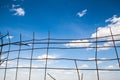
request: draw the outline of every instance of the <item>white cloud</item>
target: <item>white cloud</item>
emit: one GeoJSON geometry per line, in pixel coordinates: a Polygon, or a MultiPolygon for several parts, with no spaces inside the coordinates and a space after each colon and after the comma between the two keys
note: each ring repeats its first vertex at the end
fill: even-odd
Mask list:
{"type": "MultiPolygon", "coordinates": [[[[120,34],[120,17],[117,17],[115,14],[113,17],[106,20],[105,22],[111,22],[111,23],[104,27],[99,27],[97,33],[97,37],[101,37],[111,35],[110,31],[110,27],[111,28],[113,35],[120,34]]],[[[96,32],[91,35],[92,38],[96,37],[96,32]]],[[[118,37],[115,37],[115,39],[118,38],[118,37]]],[[[109,39],[108,37],[107,39],[109,39]]],[[[120,37],[119,37],[119,38],[120,38],[120,37]]]]}
{"type": "MultiPolygon", "coordinates": [[[[95,58],[88,58],[88,60],[95,60],[95,58]]],[[[102,60],[106,60],[108,58],[98,58],[102,60]]]]}
{"type": "MultiPolygon", "coordinates": [[[[101,47],[103,48],[98,48],[98,51],[102,50],[106,50],[110,49],[110,47],[102,47],[104,46],[113,46],[113,42],[107,42],[110,40],[112,40],[112,37],[106,37],[103,36],[110,36],[111,34],[110,29],[111,27],[112,35],[120,34],[120,17],[117,17],[115,14],[113,17],[106,20],[104,21],[106,22],[110,22],[110,24],[109,24],[104,27],[98,27],[97,32],[97,37],[101,37],[105,37],[97,39],[99,40],[106,40],[106,42],[102,43],[103,44],[99,44],[96,46],[101,47]]],[[[92,42],[89,40],[75,40],[73,41],[68,42],[70,43],[65,44],[65,46],[70,47],[90,47],[95,46],[95,44],[89,42],[92,42]]],[[[92,34],[91,33],[91,38],[96,38],[96,32],[92,34]]],[[[120,36],[114,36],[114,40],[120,40],[120,36]]],[[[120,43],[120,41],[118,41],[114,43],[116,43],[116,44],[120,43]]],[[[88,10],[84,11],[85,12],[88,10]]]]}
{"type": "MultiPolygon", "coordinates": [[[[55,55],[48,55],[48,58],[46,54],[44,54],[39,56],[36,58],[41,59],[50,58],[53,59],[58,57],[55,55]]],[[[57,63],[57,61],[53,61],[49,60],[48,63],[49,65],[57,63]]],[[[42,61],[44,65],[45,62],[46,61],[42,61]]]]}
{"type": "Polygon", "coordinates": [[[14,38],[14,36],[6,36],[6,39],[10,39],[14,38]]]}
{"type": "Polygon", "coordinates": [[[98,65],[103,63],[103,61],[97,61],[97,63],[98,65]]]}
{"type": "MultiPolygon", "coordinates": [[[[39,56],[36,58],[41,59],[46,58],[47,56],[46,54],[44,54],[39,56]]],[[[48,55],[48,57],[49,58],[56,58],[56,56],[52,55],[48,55]]]]}
{"type": "MultiPolygon", "coordinates": [[[[112,35],[120,34],[120,17],[117,17],[115,14],[113,17],[106,20],[105,21],[105,22],[109,22],[111,23],[104,27],[99,27],[97,33],[97,37],[100,37],[107,36],[111,35],[110,30],[111,27],[112,35]]],[[[105,42],[105,43],[101,45],[97,45],[100,46],[109,46],[113,45],[113,42],[105,42]]],[[[114,36],[114,40],[120,40],[120,36],[114,36]]],[[[103,38],[101,39],[108,40],[112,40],[112,37],[105,37],[107,38],[103,38]]],[[[95,38],[96,36],[96,32],[92,34],[91,37],[91,38],[95,38]]],[[[111,48],[109,48],[99,48],[99,50],[107,50],[111,48]]],[[[120,43],[120,41],[119,41],[115,43],[120,43]]]]}
{"type": "Polygon", "coordinates": [[[88,42],[90,41],[86,40],[75,40],[73,41],[68,42],[70,43],[65,44],[65,46],[70,47],[88,47],[92,44],[88,42]]]}
{"type": "Polygon", "coordinates": [[[17,5],[13,4],[12,7],[13,8],[19,7],[21,5],[17,5]]]}
{"type": "Polygon", "coordinates": [[[113,42],[105,42],[104,44],[100,45],[97,46],[102,48],[98,48],[98,51],[103,50],[109,50],[111,48],[109,47],[101,47],[104,46],[112,46],[113,44],[113,42]]]}
{"type": "Polygon", "coordinates": [[[80,66],[80,68],[88,68],[90,67],[86,64],[82,64],[84,65],[80,66]]]}
{"type": "Polygon", "coordinates": [[[13,65],[13,63],[9,61],[4,61],[0,66],[5,67],[7,63],[9,65],[13,65]]]}
{"type": "MultiPolygon", "coordinates": [[[[104,62],[102,61],[97,61],[97,64],[102,64],[104,62]]],[[[95,58],[88,58],[88,60],[95,60],[95,58]]],[[[104,58],[99,58],[102,59],[104,58]]]]}
{"type": "Polygon", "coordinates": [[[113,69],[115,67],[112,65],[108,65],[110,66],[106,66],[105,69],[113,69]]]}
{"type": "Polygon", "coordinates": [[[95,58],[88,58],[88,60],[95,60],[95,58]]]}
{"type": "Polygon", "coordinates": [[[117,17],[117,15],[113,15],[113,17],[106,20],[104,21],[106,22],[110,22],[115,23],[120,21],[120,17],[117,17]]]}
{"type": "Polygon", "coordinates": [[[12,15],[24,16],[25,14],[25,12],[23,8],[15,8],[17,9],[13,9],[11,10],[16,12],[12,15]]]}
{"type": "Polygon", "coordinates": [[[86,14],[87,10],[88,9],[83,10],[82,12],[78,12],[77,15],[77,16],[82,17],[86,14]]]}
{"type": "Polygon", "coordinates": [[[21,7],[19,6],[21,5],[14,5],[13,3],[12,7],[13,8],[9,10],[15,13],[12,15],[23,16],[25,15],[25,10],[21,7]]]}

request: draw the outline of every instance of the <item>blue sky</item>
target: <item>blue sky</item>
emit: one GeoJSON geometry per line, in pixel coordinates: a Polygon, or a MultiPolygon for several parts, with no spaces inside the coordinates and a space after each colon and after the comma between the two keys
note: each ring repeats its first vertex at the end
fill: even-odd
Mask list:
{"type": "MultiPolygon", "coordinates": [[[[74,40],[66,40],[69,43],[63,44],[58,45],[50,44],[51,47],[57,46],[56,47],[70,48],[77,47],[91,47],[95,46],[95,43],[89,43],[87,43],[92,41],[94,42],[94,40],[89,40],[85,39],[79,40],[75,40],[77,38],[95,38],[96,36],[96,28],[98,31],[97,30],[98,37],[101,37],[110,35],[110,27],[112,30],[113,35],[120,34],[120,0],[0,0],[0,30],[2,34],[6,34],[8,30],[9,33],[10,31],[10,36],[6,37],[3,42],[7,42],[9,37],[13,42],[15,41],[19,41],[19,34],[22,33],[22,39],[26,40],[27,39],[32,39],[32,33],[35,32],[35,38],[40,39],[49,37],[48,36],[48,31],[50,31],[50,37],[53,38],[74,38],[74,40]],[[73,42],[81,42],[77,44],[73,42]]],[[[49,52],[49,58],[65,58],[94,60],[95,54],[95,49],[85,48],[86,49],[74,50],[68,50],[50,49],[49,52]]],[[[66,70],[56,71],[48,70],[49,74],[50,73],[57,78],[64,80],[68,79],[71,80],[77,80],[77,77],[73,77],[78,75],[73,71],[64,71],[66,70]],[[62,74],[70,76],[69,77],[69,78],[65,76],[66,77],[60,77],[64,75],[62,74]]],[[[116,58],[114,48],[99,48],[98,51],[98,58],[101,59],[116,58]]],[[[55,60],[57,61],[49,61],[48,64],[49,67],[69,67],[73,68],[75,65],[73,61],[59,61],[55,60]]],[[[119,74],[120,72],[114,72],[100,71],[100,79],[103,80],[107,79],[108,80],[119,80],[119,74]],[[106,77],[108,76],[113,76],[111,77],[106,77]]],[[[118,69],[118,66],[117,61],[113,61],[109,62],[105,61],[98,61],[99,68],[106,69],[118,69]]],[[[85,74],[85,80],[97,80],[95,71],[81,71],[79,72],[85,74]]],[[[76,62],[79,63],[78,67],[81,68],[85,69],[96,68],[95,66],[95,62],[78,62],[80,61],[76,62]]],[[[34,53],[33,57],[37,59],[45,58],[46,54],[46,50],[34,50],[34,53]]],[[[40,71],[44,73],[43,69],[37,71],[33,70],[33,80],[35,80],[39,78],[42,80],[43,78],[44,77],[39,77],[39,75],[43,76],[44,74],[40,73],[40,71]]],[[[38,67],[40,66],[44,67],[45,63],[45,61],[33,61],[33,65],[34,67],[38,67]]],[[[11,75],[8,71],[6,80],[13,80],[15,76],[15,71],[14,69],[12,70],[7,70],[13,73],[13,75],[11,75]]],[[[31,51],[24,51],[22,52],[21,52],[20,56],[26,58],[30,58],[30,55],[31,51]]],[[[97,43],[99,47],[104,46],[113,46],[113,42],[105,42],[101,43],[97,43]]],[[[30,65],[28,61],[22,60],[21,60],[19,64],[19,66],[23,66],[25,67],[30,65]]],[[[18,56],[18,52],[11,52],[9,59],[15,58],[18,56]]],[[[27,76],[28,76],[29,70],[22,70],[18,72],[27,76]]],[[[16,62],[17,60],[8,63],[10,68],[11,67],[15,67],[16,66],[16,62]]],[[[19,47],[20,46],[13,45],[11,46],[11,50],[17,49],[18,51],[19,47]]],[[[105,41],[111,40],[111,37],[106,37],[98,40],[107,40],[105,41]]],[[[29,44],[28,42],[29,46],[22,46],[23,50],[25,48],[32,48],[31,43],[29,44]]],[[[0,78],[3,79],[3,75],[4,71],[2,69],[1,72],[0,78]]],[[[36,48],[42,47],[47,45],[35,45],[36,48]]],[[[113,38],[116,39],[114,40],[120,40],[120,36],[117,36],[113,38]]],[[[23,80],[26,80],[30,77],[23,77],[23,80]]],[[[120,41],[118,41],[116,45],[120,46],[120,41]]],[[[3,50],[4,51],[8,49],[8,47],[4,47],[3,50]]],[[[119,58],[120,56],[120,51],[118,47],[117,50],[118,48],[119,58]]],[[[5,67],[5,63],[0,66],[1,67],[5,67]]],[[[51,78],[47,76],[47,80],[51,80],[51,78]]],[[[2,58],[5,58],[6,55],[2,55],[2,58]]],[[[18,80],[20,79],[18,76],[18,80]]]]}
{"type": "Polygon", "coordinates": [[[104,26],[105,24],[105,20],[115,15],[119,16],[120,14],[119,0],[98,0],[100,1],[92,0],[45,0],[35,0],[37,1],[29,0],[30,1],[22,0],[1,0],[0,7],[0,11],[1,15],[0,16],[1,20],[0,23],[1,31],[7,32],[6,31],[12,32],[16,32],[14,31],[21,33],[28,32],[28,34],[34,32],[38,33],[45,35],[49,30],[53,36],[58,37],[56,36],[65,37],[82,37],[86,36],[88,37],[94,32],[97,27],[104,26]],[[18,15],[20,14],[14,15],[16,11],[11,11],[12,8],[13,10],[13,5],[19,6],[14,8],[21,8],[25,11],[24,15],[18,15]],[[81,12],[86,9],[87,9],[87,11],[85,15],[83,17],[79,17],[76,13],[81,12]],[[86,32],[87,30],[87,34],[86,32]]]}

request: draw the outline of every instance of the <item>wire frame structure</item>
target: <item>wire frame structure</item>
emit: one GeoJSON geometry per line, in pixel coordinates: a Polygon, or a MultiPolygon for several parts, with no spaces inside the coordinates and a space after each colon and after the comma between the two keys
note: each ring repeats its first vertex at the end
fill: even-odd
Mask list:
{"type": "Polygon", "coordinates": [[[18,41],[14,41],[10,38],[10,34],[8,33],[5,35],[0,34],[0,80],[119,80],[120,78],[120,50],[120,44],[119,46],[120,40],[120,34],[113,34],[111,28],[110,30],[110,34],[106,36],[98,37],[97,30],[96,33],[96,37],[92,38],[74,39],[64,39],[52,38],[49,32],[47,38],[41,39],[36,39],[35,34],[36,33],[33,33],[32,38],[33,39],[23,40],[22,35],[21,33],[18,41]],[[109,44],[110,45],[105,45],[105,43],[109,44]],[[78,45],[77,47],[73,45],[78,45]],[[102,50],[104,51],[99,51],[102,50]]]}

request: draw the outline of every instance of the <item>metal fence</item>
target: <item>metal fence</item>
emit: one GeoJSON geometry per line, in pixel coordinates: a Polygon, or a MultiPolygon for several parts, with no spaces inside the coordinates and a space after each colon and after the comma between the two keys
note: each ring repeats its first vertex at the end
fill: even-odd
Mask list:
{"type": "MultiPolygon", "coordinates": [[[[72,80],[86,80],[90,79],[99,80],[104,80],[101,78],[105,76],[100,72],[107,72],[112,74],[110,75],[105,75],[106,77],[110,77],[115,76],[113,77],[118,77],[120,72],[120,59],[119,54],[120,56],[120,49],[119,51],[120,45],[119,46],[120,40],[120,34],[116,34],[114,35],[110,28],[110,35],[99,37],[98,36],[96,31],[96,37],[92,38],[74,39],[64,39],[52,38],[49,32],[47,38],[41,39],[36,39],[35,34],[34,32],[32,36],[32,39],[24,40],[22,38],[22,34],[20,34],[19,39],[18,41],[14,41],[10,38],[10,34],[8,33],[5,35],[0,34],[0,76],[1,80],[67,80],[65,79],[72,80]],[[72,46],[65,46],[65,44],[94,44],[91,46],[76,46],[78,47],[72,46]],[[91,56],[86,58],[85,59],[83,55],[81,58],[82,50],[88,52],[89,52],[87,56],[92,55],[92,59],[87,59],[91,57],[91,56]],[[111,66],[107,67],[106,68],[99,64],[101,62],[105,62],[105,65],[107,65],[115,63],[116,65],[115,67],[111,66]],[[58,56],[60,57],[55,57],[49,56],[52,54],[50,53],[60,54],[64,56],[64,57],[58,56]],[[99,44],[102,44],[106,42],[111,44],[113,45],[103,45],[99,46],[99,44]],[[99,49],[110,49],[100,53],[99,49]],[[79,66],[86,63],[86,64],[93,65],[89,67],[85,64],[84,67],[79,66]],[[108,57],[108,58],[104,55],[109,54],[113,57],[108,57]],[[45,53],[45,55],[39,56],[41,53],[45,53]],[[78,55],[78,57],[74,57],[74,55],[78,55]],[[71,57],[66,56],[71,54],[71,57]],[[62,54],[63,51],[66,55],[62,54]],[[104,57],[105,58],[101,58],[100,56],[104,57]],[[111,73],[115,72],[114,73],[114,74],[111,73]],[[109,50],[112,49],[111,51],[109,50]],[[92,74],[92,79],[91,77],[92,74]]],[[[119,79],[120,79],[120,78],[116,78],[119,79]]]]}

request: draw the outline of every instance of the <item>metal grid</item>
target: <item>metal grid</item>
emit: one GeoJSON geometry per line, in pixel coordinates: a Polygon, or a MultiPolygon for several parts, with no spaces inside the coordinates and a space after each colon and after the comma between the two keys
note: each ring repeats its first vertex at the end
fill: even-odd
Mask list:
{"type": "MultiPolygon", "coordinates": [[[[43,39],[36,39],[35,37],[35,33],[33,33],[33,38],[29,40],[23,40],[22,38],[22,34],[20,34],[20,36],[19,41],[12,41],[12,39],[8,38],[8,39],[9,40],[4,42],[5,37],[7,36],[9,37],[11,35],[8,33],[5,35],[0,34],[0,71],[1,71],[0,75],[2,76],[1,79],[2,80],[21,80],[22,78],[23,77],[19,78],[21,76],[19,73],[20,70],[27,70],[27,80],[34,80],[33,76],[32,78],[33,72],[33,70],[37,70],[42,75],[35,75],[40,78],[36,79],[39,80],[64,80],[63,78],[61,79],[56,79],[55,74],[50,74],[49,70],[53,72],[54,73],[55,70],[64,71],[72,71],[74,72],[73,76],[74,76],[76,80],[87,80],[83,77],[87,74],[81,71],[95,71],[96,73],[96,79],[94,80],[101,80],[100,73],[100,71],[105,71],[112,72],[110,71],[120,72],[120,59],[119,54],[117,48],[118,50],[120,46],[115,43],[120,41],[120,38],[118,39],[114,39],[114,37],[120,37],[120,35],[120,34],[113,35],[111,28],[110,31],[110,35],[101,37],[97,37],[97,30],[96,33],[96,37],[94,38],[75,39],[61,39],[51,38],[50,33],[49,31],[48,33],[48,37],[43,39]],[[62,50],[60,51],[67,50],[76,50],[87,49],[94,49],[94,53],[91,54],[94,54],[94,59],[88,60],[89,59],[71,58],[65,57],[51,58],[49,57],[50,51],[51,50],[62,50]],[[99,48],[110,48],[114,49],[114,53],[116,57],[103,59],[99,58],[98,51],[99,48]],[[98,62],[101,61],[105,61],[109,62],[112,61],[116,61],[117,63],[118,68],[100,68],[98,62]],[[58,67],[53,65],[51,66],[49,66],[49,61],[66,61],[71,63],[72,65],[74,62],[74,66],[70,67],[66,67],[62,66],[58,67]],[[70,47],[60,46],[65,44],[67,43],[77,44],[84,43],[94,43],[94,46],[84,47],[70,47]],[[80,62],[88,62],[92,64],[93,61],[95,67],[93,68],[79,68],[80,62]],[[34,57],[34,54],[36,54],[36,50],[38,51],[42,51],[46,52],[45,58],[40,58],[34,57]],[[98,44],[103,43],[105,42],[111,42],[114,44],[111,46],[98,46],[98,44]],[[34,66],[34,63],[39,64],[39,62],[36,63],[36,61],[42,61],[45,63],[41,66],[34,66]],[[10,77],[6,75],[10,74],[10,70],[14,70],[14,76],[12,76],[12,79],[8,78],[10,77]],[[89,40],[89,42],[84,41],[82,42],[68,42],[72,40],[89,40]],[[30,64],[28,65],[20,66],[21,62],[24,62],[22,61],[26,61],[30,64]],[[17,65],[11,66],[9,66],[11,61],[17,65]],[[28,53],[29,55],[29,57],[22,56],[20,55],[25,55],[25,51],[27,55],[28,53]],[[104,38],[108,38],[108,37],[112,38],[108,40],[104,40],[104,38]],[[12,55],[17,55],[13,57],[12,56],[12,55]],[[40,71],[41,70],[43,71],[40,71]],[[75,74],[77,75],[74,75],[75,74]]],[[[63,77],[66,76],[68,75],[63,75],[63,77]]]]}

